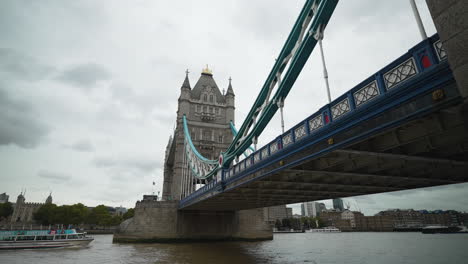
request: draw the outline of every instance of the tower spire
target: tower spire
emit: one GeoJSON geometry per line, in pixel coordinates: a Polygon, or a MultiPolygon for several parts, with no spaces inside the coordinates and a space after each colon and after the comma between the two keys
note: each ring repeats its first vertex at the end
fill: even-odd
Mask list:
{"type": "Polygon", "coordinates": [[[186,68],[185,74],[186,72],[186,75],[183,83],[181,88],[186,88],[191,89],[190,83],[189,81],[188,74],[190,73],[188,68],[187,70],[186,68]]]}
{"type": "Polygon", "coordinates": [[[231,82],[232,82],[232,78],[230,76],[228,80],[229,80],[229,82],[228,87],[226,95],[234,95],[232,96],[236,95],[234,94],[231,82]]]}

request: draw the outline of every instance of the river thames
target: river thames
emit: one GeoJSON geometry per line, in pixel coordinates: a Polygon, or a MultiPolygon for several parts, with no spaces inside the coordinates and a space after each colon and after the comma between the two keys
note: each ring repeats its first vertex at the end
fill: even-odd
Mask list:
{"type": "Polygon", "coordinates": [[[468,263],[468,234],[439,234],[429,235],[417,233],[297,233],[295,234],[275,234],[274,240],[261,242],[232,242],[210,243],[174,244],[112,244],[112,235],[96,235],[95,239],[88,248],[74,249],[32,250],[4,251],[0,252],[0,263],[5,264],[14,263],[41,264],[84,263],[88,264],[99,263],[132,263],[136,264],[151,263],[220,263],[224,264],[237,263],[314,263],[318,264],[331,263],[378,263],[382,264],[409,263],[422,263],[426,264],[437,263],[468,263]]]}

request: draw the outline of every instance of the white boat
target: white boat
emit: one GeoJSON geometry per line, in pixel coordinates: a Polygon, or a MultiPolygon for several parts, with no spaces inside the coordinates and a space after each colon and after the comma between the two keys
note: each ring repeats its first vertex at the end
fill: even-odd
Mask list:
{"type": "Polygon", "coordinates": [[[311,232],[328,233],[337,233],[342,231],[335,227],[325,227],[323,228],[319,228],[306,230],[305,232],[311,232]]]}
{"type": "Polygon", "coordinates": [[[95,239],[87,236],[86,233],[77,233],[75,229],[63,229],[59,230],[26,230],[4,231],[0,231],[0,249],[29,249],[52,248],[79,247],[88,245],[88,244],[95,239]]]}

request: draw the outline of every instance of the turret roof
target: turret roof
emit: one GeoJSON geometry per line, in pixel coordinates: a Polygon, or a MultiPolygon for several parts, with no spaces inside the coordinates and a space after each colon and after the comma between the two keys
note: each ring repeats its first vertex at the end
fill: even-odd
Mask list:
{"type": "Polygon", "coordinates": [[[225,100],[223,95],[222,94],[213,78],[212,74],[203,71],[199,79],[191,92],[191,97],[194,99],[201,99],[201,95],[204,91],[208,92],[212,91],[215,96],[218,103],[225,103],[225,100]]]}
{"type": "Polygon", "coordinates": [[[187,69],[186,71],[186,76],[184,81],[181,87],[182,88],[187,88],[191,89],[190,82],[189,83],[188,75],[189,71],[187,69]]]}
{"type": "Polygon", "coordinates": [[[232,80],[233,79],[229,78],[229,83],[228,88],[226,94],[227,95],[231,95],[235,96],[235,94],[234,94],[231,82],[232,80]]]}

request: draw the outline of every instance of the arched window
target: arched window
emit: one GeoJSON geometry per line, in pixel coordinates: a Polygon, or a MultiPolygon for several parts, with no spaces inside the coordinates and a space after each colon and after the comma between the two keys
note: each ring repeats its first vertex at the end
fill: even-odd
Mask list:
{"type": "Polygon", "coordinates": [[[208,101],[207,100],[207,96],[208,95],[204,94],[203,99],[204,102],[208,101]]]}
{"type": "Polygon", "coordinates": [[[213,103],[213,95],[210,95],[210,102],[213,103]]]}

